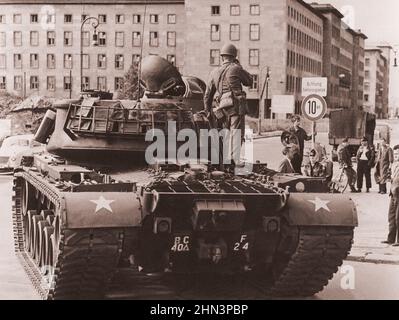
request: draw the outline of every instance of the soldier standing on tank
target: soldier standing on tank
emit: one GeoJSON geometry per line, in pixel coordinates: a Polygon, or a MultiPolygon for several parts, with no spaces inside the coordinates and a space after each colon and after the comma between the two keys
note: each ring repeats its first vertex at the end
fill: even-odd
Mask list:
{"type": "Polygon", "coordinates": [[[388,236],[386,241],[383,241],[383,243],[391,244],[394,246],[399,246],[399,145],[396,145],[393,150],[393,159],[394,161],[391,168],[391,186],[389,196],[390,194],[389,217],[388,216],[389,223],[389,231],[388,236]]]}
{"type": "MultiPolygon", "coordinates": [[[[252,86],[252,76],[242,67],[237,59],[237,48],[231,44],[225,44],[221,50],[222,66],[212,72],[210,76],[210,80],[207,86],[204,98],[204,106],[209,118],[213,119],[213,123],[217,122],[217,127],[228,129],[231,137],[233,132],[239,131],[241,142],[242,144],[244,140],[245,128],[245,115],[247,112],[247,107],[246,94],[243,90],[243,86],[252,86]]],[[[238,146],[231,146],[230,140],[231,154],[236,163],[240,159],[236,159],[238,146]]]]}

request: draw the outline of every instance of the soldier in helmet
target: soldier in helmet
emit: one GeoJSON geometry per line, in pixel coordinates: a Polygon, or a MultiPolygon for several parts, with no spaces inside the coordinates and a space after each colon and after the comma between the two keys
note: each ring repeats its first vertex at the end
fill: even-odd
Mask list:
{"type": "MultiPolygon", "coordinates": [[[[207,86],[204,98],[204,102],[205,110],[209,116],[216,120],[218,127],[229,129],[231,133],[235,130],[240,130],[241,143],[243,142],[245,129],[245,115],[247,112],[247,106],[246,95],[241,86],[250,86],[252,83],[252,76],[242,67],[237,59],[237,50],[235,46],[231,44],[226,44],[221,50],[222,66],[211,73],[210,80],[207,86]]],[[[233,155],[237,150],[231,150],[233,155]]]]}

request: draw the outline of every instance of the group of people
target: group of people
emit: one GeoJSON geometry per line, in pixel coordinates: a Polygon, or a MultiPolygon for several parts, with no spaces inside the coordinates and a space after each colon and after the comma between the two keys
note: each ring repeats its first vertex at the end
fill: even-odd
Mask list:
{"type": "MultiPolygon", "coordinates": [[[[349,146],[348,139],[344,139],[338,150],[340,164],[348,178],[350,187],[352,192],[361,192],[364,178],[366,179],[366,192],[370,192],[371,184],[371,170],[375,165],[375,179],[379,186],[379,193],[383,194],[387,193],[387,181],[391,181],[389,193],[390,197],[389,216],[389,230],[388,239],[383,242],[399,247],[399,144],[391,149],[384,139],[376,153],[373,147],[365,137],[356,155],[357,163],[357,172],[353,169],[352,160],[352,153],[349,146]]],[[[251,86],[252,78],[248,71],[244,70],[237,59],[237,48],[230,43],[221,48],[222,66],[212,73],[204,97],[204,103],[208,118],[213,119],[215,125],[221,128],[241,130],[241,139],[244,140],[245,116],[247,109],[246,94],[241,86],[251,86]]],[[[304,153],[304,142],[312,139],[300,125],[300,116],[292,117],[293,125],[289,130],[289,134],[296,139],[294,143],[287,143],[283,151],[284,158],[279,167],[279,171],[285,173],[295,173],[302,174],[302,165],[304,153]]],[[[322,148],[315,147],[309,153],[309,162],[304,167],[304,175],[323,177],[332,180],[332,162],[328,160],[322,148]]]]}

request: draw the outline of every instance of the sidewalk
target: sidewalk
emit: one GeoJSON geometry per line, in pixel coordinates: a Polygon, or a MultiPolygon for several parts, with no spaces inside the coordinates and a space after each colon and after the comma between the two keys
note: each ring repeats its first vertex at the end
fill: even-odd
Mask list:
{"type": "Polygon", "coordinates": [[[386,240],[388,232],[388,218],[389,196],[378,194],[377,186],[374,186],[370,193],[353,194],[352,198],[356,203],[358,214],[359,225],[355,230],[354,242],[350,253],[347,260],[365,262],[395,264],[399,264],[399,247],[393,247],[386,244],[382,244],[381,241],[386,240]]]}

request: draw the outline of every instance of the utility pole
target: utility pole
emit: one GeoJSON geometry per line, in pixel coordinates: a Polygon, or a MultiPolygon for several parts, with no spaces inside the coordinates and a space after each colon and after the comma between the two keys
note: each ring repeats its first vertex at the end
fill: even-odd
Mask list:
{"type": "Polygon", "coordinates": [[[266,76],[261,93],[259,97],[259,109],[258,128],[258,135],[261,135],[262,121],[265,117],[265,104],[263,99],[263,95],[266,89],[266,103],[268,99],[269,84],[270,78],[270,69],[271,68],[267,67],[267,71],[266,76]]]}

